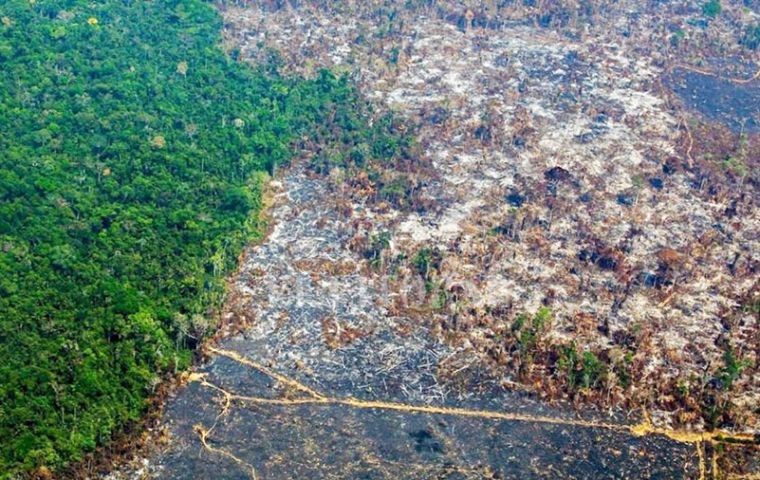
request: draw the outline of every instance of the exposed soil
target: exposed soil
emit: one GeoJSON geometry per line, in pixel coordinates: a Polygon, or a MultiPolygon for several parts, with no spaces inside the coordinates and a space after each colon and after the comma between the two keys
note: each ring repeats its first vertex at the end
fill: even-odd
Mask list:
{"type": "Polygon", "coordinates": [[[710,119],[728,125],[733,131],[751,134],[760,132],[760,81],[741,83],[712,74],[707,74],[688,70],[681,68],[675,68],[669,80],[670,86],[683,100],[685,104],[701,113],[710,119]]]}

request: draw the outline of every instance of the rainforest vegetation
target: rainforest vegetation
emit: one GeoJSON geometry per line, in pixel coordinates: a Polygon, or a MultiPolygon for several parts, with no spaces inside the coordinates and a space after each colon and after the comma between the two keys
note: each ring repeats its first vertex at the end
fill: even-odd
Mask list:
{"type": "Polygon", "coordinates": [[[255,69],[241,62],[237,51],[224,52],[218,12],[203,0],[100,0],[5,0],[0,6],[0,347],[0,479],[22,472],[53,472],[83,457],[145,411],[147,400],[163,376],[188,366],[194,346],[211,328],[211,313],[223,296],[222,279],[233,268],[245,242],[260,234],[261,183],[267,173],[305,146],[328,143],[329,150],[393,159],[397,143],[388,121],[369,128],[369,107],[355,108],[360,102],[349,82],[324,70],[312,79],[285,78],[277,73],[277,58],[255,69]]]}

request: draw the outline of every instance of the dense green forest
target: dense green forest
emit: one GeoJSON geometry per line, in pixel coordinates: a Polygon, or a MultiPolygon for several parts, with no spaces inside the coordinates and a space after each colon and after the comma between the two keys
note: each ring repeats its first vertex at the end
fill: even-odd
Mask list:
{"type": "Polygon", "coordinates": [[[368,128],[368,106],[360,102],[349,82],[324,71],[313,80],[280,77],[276,70],[276,59],[256,70],[237,61],[235,51],[225,54],[221,47],[221,21],[213,7],[203,0],[97,0],[2,0],[0,8],[0,359],[0,479],[41,468],[56,471],[109,440],[117,430],[140,417],[161,376],[188,366],[194,345],[209,329],[210,312],[223,296],[222,280],[233,266],[245,242],[257,236],[262,174],[287,159],[302,143],[329,144],[330,151],[375,153],[387,161],[400,153],[389,121],[368,128]]]}

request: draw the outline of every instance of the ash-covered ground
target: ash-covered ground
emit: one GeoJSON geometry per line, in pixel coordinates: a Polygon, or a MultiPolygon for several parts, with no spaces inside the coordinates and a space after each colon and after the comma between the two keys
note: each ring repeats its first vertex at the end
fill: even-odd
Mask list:
{"type": "MultiPolygon", "coordinates": [[[[759,65],[738,56],[741,51],[714,51],[714,45],[737,43],[742,21],[749,24],[759,15],[738,5],[724,5],[729,21],[709,20],[708,26],[687,28],[698,20],[707,22],[700,8],[681,2],[656,6],[630,2],[599,7],[585,24],[581,13],[563,23],[563,9],[538,9],[438,2],[432,7],[402,8],[378,3],[327,5],[307,2],[280,8],[255,3],[225,10],[228,40],[246,57],[257,59],[265,46],[280,53],[287,70],[309,75],[322,66],[349,72],[361,89],[382,106],[412,121],[432,178],[416,195],[437,202],[436,208],[401,213],[382,204],[352,212],[356,219],[368,219],[367,236],[387,232],[392,244],[386,258],[433,249],[436,267],[426,280],[434,280],[447,298],[444,308],[425,314],[424,322],[443,341],[469,360],[479,358],[506,381],[513,381],[516,368],[531,382],[551,383],[552,374],[540,361],[526,369],[503,339],[518,314],[548,307],[553,315],[540,340],[547,346],[574,343],[578,351],[590,351],[607,363],[605,403],[635,402],[664,413],[660,421],[704,429],[704,421],[685,398],[721,376],[729,353],[745,366],[732,383],[731,401],[737,406],[724,420],[755,430],[760,400],[758,298],[758,262],[760,258],[760,218],[758,188],[760,97],[759,65]],[[710,120],[709,131],[736,131],[710,143],[700,129],[710,120]],[[677,36],[690,46],[677,47],[670,32],[684,32],[677,36]]],[[[419,273],[405,267],[383,270],[399,313],[421,305],[419,273]]],[[[339,170],[333,177],[336,188],[345,178],[339,170]]]]}
{"type": "Polygon", "coordinates": [[[475,359],[461,368],[466,384],[441,379],[458,352],[440,341],[413,318],[390,315],[381,277],[361,274],[361,258],[346,245],[354,233],[350,218],[331,205],[334,192],[320,179],[313,179],[296,168],[272,186],[277,195],[270,210],[274,228],[265,242],[249,251],[236,284],[234,300],[227,315],[238,318],[233,331],[207,349],[211,359],[191,375],[187,385],[168,401],[159,437],[149,454],[132,467],[128,477],[187,479],[203,478],[244,479],[508,479],[545,478],[697,478],[717,453],[711,442],[700,439],[675,439],[654,431],[638,433],[638,419],[588,410],[583,413],[562,405],[551,406],[527,395],[506,390],[483,372],[475,359]]]}
{"type": "Polygon", "coordinates": [[[724,1],[721,17],[711,19],[697,2],[484,2],[315,2],[225,2],[226,46],[256,63],[278,52],[282,71],[314,76],[322,66],[346,73],[377,108],[406,120],[420,148],[419,169],[407,174],[405,194],[388,199],[362,169],[335,167],[327,176],[310,171],[308,159],[296,163],[271,184],[273,229],[265,241],[248,251],[226,308],[228,330],[210,350],[211,359],[168,404],[164,424],[167,435],[139,473],[160,478],[713,478],[758,474],[757,447],[721,443],[715,428],[749,443],[760,427],[759,211],[760,121],[760,69],[756,53],[742,47],[744,30],[760,19],[756,6],[724,1]]]}

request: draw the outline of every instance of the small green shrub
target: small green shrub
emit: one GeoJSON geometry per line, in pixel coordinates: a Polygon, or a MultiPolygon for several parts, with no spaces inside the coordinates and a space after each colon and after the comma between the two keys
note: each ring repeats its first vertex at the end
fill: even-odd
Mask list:
{"type": "Polygon", "coordinates": [[[718,16],[722,11],[722,6],[720,0],[711,0],[703,4],[702,11],[703,15],[710,18],[714,18],[718,16]]]}
{"type": "Polygon", "coordinates": [[[568,346],[562,347],[558,364],[559,370],[564,374],[568,388],[571,391],[578,389],[592,389],[597,387],[603,378],[607,370],[607,366],[592,352],[586,351],[579,355],[574,343],[568,346]]]}
{"type": "Polygon", "coordinates": [[[744,370],[751,365],[749,361],[738,358],[733,348],[729,347],[724,353],[723,357],[724,365],[720,370],[718,374],[718,378],[724,390],[731,390],[735,381],[739,378],[744,370]]]}

